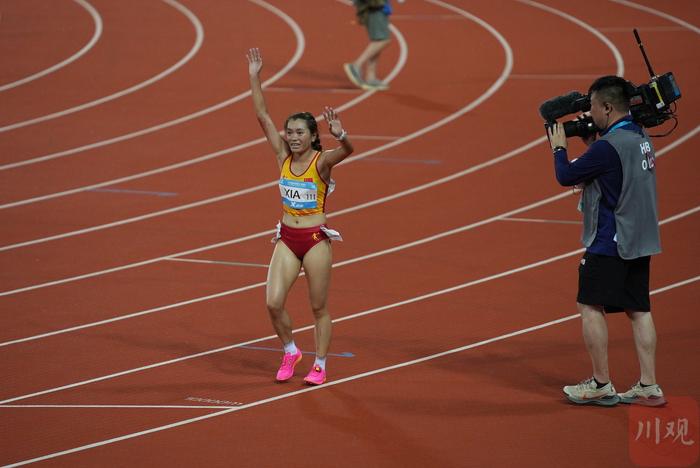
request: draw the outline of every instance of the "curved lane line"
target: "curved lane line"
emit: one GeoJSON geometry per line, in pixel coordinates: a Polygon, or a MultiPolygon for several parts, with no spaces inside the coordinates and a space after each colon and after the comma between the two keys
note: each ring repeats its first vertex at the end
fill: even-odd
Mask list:
{"type": "MultiPolygon", "coordinates": [[[[229,408],[199,416],[104,440],[14,463],[6,467],[15,467],[46,460],[103,446],[175,428],[239,411],[270,403],[313,391],[319,391],[324,388],[333,386],[401,368],[410,366],[450,355],[542,329],[578,318],[581,314],[573,314],[561,318],[487,339],[412,360],[399,363],[332,381],[319,386],[312,386],[229,408]]],[[[653,295],[700,281],[700,276],[694,276],[649,292],[653,295]]],[[[379,310],[387,308],[398,307],[404,303],[397,303],[385,306],[379,310]]],[[[435,291],[434,295],[443,294],[451,291],[435,291]]],[[[405,303],[414,302],[423,298],[414,298],[405,302],[405,303]]],[[[378,310],[364,311],[364,315],[380,311],[378,310]]],[[[312,328],[313,327],[306,327],[294,331],[296,332],[312,328]]],[[[345,317],[336,321],[347,320],[355,317],[345,317]]]]}
{"type": "Polygon", "coordinates": [[[90,4],[85,0],[73,0],[90,13],[94,24],[94,32],[92,37],[85,46],[83,46],[80,50],[70,57],[52,66],[34,74],[18,80],[0,86],[0,92],[23,85],[54,72],[68,65],[76,60],[92,49],[99,39],[103,31],[103,23],[98,11],[90,4]]]}
{"type": "MultiPolygon", "coordinates": [[[[272,231],[266,231],[259,233],[190,250],[143,261],[85,274],[11,290],[0,292],[0,296],[15,294],[41,288],[88,278],[158,262],[169,257],[182,256],[255,238],[267,234],[272,231]]],[[[493,27],[463,10],[438,0],[426,0],[438,5],[442,5],[468,18],[473,19],[484,27],[496,37],[503,46],[506,53],[506,64],[500,78],[486,91],[494,93],[505,81],[512,68],[512,52],[508,43],[493,27]]],[[[416,137],[427,132],[422,129],[397,140],[364,153],[348,160],[357,160],[416,137]]],[[[189,208],[212,202],[211,200],[217,201],[275,185],[276,181],[272,182],[200,202],[196,202],[185,206],[189,208]]],[[[449,116],[428,127],[432,130],[455,119],[456,114],[461,115],[474,107],[474,102],[483,102],[482,96],[456,113],[449,116]]],[[[177,211],[183,207],[178,207],[143,216],[151,217],[177,211]]],[[[558,11],[559,16],[569,17],[584,28],[593,28],[577,19],[558,11]]],[[[543,141],[542,137],[520,147],[530,147],[543,141]]],[[[618,69],[624,69],[623,65],[618,61],[618,69]]],[[[623,60],[618,52],[616,59],[623,60]]],[[[611,43],[612,50],[617,50],[611,43]]],[[[145,219],[142,215],[139,219],[145,219]]],[[[503,160],[501,156],[497,159],[503,160]]]]}
{"type": "MultiPolygon", "coordinates": [[[[258,287],[263,283],[246,286],[214,294],[134,313],[42,334],[0,343],[0,347],[38,339],[113,322],[135,317],[228,295],[258,287]]],[[[418,191],[450,181],[467,174],[478,170],[483,166],[488,166],[509,158],[538,144],[545,141],[543,137],[517,149],[486,162],[432,182],[351,208],[337,211],[328,216],[338,215],[354,211],[395,199],[418,191]]],[[[458,228],[460,231],[480,226],[489,222],[527,210],[562,198],[569,193],[565,192],[537,203],[523,207],[502,215],[475,223],[466,227],[458,228]]],[[[193,251],[183,252],[177,255],[181,256],[207,250],[225,245],[229,245],[272,233],[273,229],[253,235],[229,241],[193,251]]],[[[659,151],[656,155],[661,156],[691,138],[700,131],[700,125],[659,151]]],[[[337,263],[336,267],[348,263],[353,263],[361,260],[355,259],[337,263]]],[[[383,255],[384,251],[360,258],[363,259],[383,255]]],[[[388,250],[393,251],[400,250],[410,244],[406,244],[388,250]]],[[[427,239],[433,240],[445,236],[438,235],[427,239]]],[[[415,242],[419,244],[428,241],[423,239],[415,242]]],[[[418,244],[414,243],[410,243],[411,247],[418,244]]]]}
{"type": "Polygon", "coordinates": [[[189,19],[195,29],[196,35],[195,42],[189,52],[176,63],[167,69],[149,79],[138,84],[123,90],[90,102],[39,117],[0,127],[0,133],[6,132],[68,115],[109,102],[147,87],[171,74],[190,61],[193,56],[199,51],[203,42],[204,35],[204,31],[200,21],[192,12],[175,0],[162,0],[179,11],[189,19]]]}
{"type": "MultiPolygon", "coordinates": [[[[525,271],[537,268],[567,258],[583,253],[586,248],[580,248],[565,253],[553,256],[537,261],[474,280],[464,282],[460,284],[386,305],[340,317],[331,321],[335,323],[354,319],[411,303],[420,301],[499,279],[525,271]]],[[[0,406],[22,400],[82,386],[156,368],[189,360],[277,338],[276,334],[263,337],[171,359],[73,383],[10,398],[0,401],[0,406]]],[[[680,220],[700,212],[700,205],[660,221],[659,225],[663,225],[680,220]]],[[[294,329],[293,334],[314,329],[315,325],[310,325],[294,329]]],[[[570,195],[570,192],[564,192],[563,195],[570,195]]]]}
{"type": "MultiPolygon", "coordinates": [[[[275,186],[276,180],[267,183],[204,200],[143,215],[87,228],[8,245],[0,247],[0,252],[65,238],[140,221],[167,214],[225,200],[234,197],[275,186]]],[[[544,141],[543,136],[511,152],[493,159],[489,162],[466,169],[446,178],[417,187],[416,191],[436,185],[457,178],[494,163],[503,161],[544,141]]],[[[399,138],[393,142],[382,146],[348,159],[348,162],[366,157],[413,138],[429,131],[424,129],[407,136],[399,138]]],[[[265,140],[261,138],[256,140],[231,148],[208,154],[190,161],[199,162],[205,158],[209,159],[254,145],[265,140]]],[[[454,120],[454,114],[432,125],[437,127],[442,122],[454,120]]],[[[399,67],[395,67],[386,80],[393,79],[398,72],[399,67]]],[[[399,31],[395,30],[395,34],[401,43],[406,43],[399,31]]],[[[338,108],[339,111],[356,102],[352,101],[338,108]]],[[[167,167],[167,168],[182,167],[186,162],[167,167]]],[[[256,235],[267,235],[271,231],[265,231],[256,235]]],[[[99,184],[89,187],[89,189],[104,186],[99,184]]],[[[618,63],[618,71],[624,67],[619,61],[618,63]]],[[[109,183],[124,182],[123,178],[109,183]]],[[[616,50],[613,46],[612,50],[614,56],[616,50]]],[[[492,88],[496,87],[497,83],[493,83],[492,88]]],[[[471,106],[476,107],[476,100],[471,106]]],[[[404,47],[402,47],[402,56],[404,53],[404,47]]],[[[461,110],[466,112],[467,107],[461,110]]],[[[584,24],[587,29],[591,27],[584,24]]],[[[0,204],[0,208],[6,207],[0,204]]]]}
{"type": "MultiPolygon", "coordinates": [[[[228,155],[241,150],[257,145],[266,141],[264,136],[250,141],[180,162],[136,174],[63,191],[0,205],[0,210],[61,197],[135,180],[200,163],[209,160],[228,155]]],[[[399,57],[395,66],[387,76],[385,80],[389,82],[402,70],[406,62],[408,49],[405,40],[399,30],[391,25],[390,26],[400,45],[399,57]]],[[[361,95],[335,108],[339,112],[346,110],[358,104],[377,92],[372,90],[363,92],[361,95]]],[[[276,75],[263,83],[264,88],[278,79],[283,74],[281,69],[276,75]]],[[[295,53],[295,58],[288,63],[290,69],[298,60],[295,53]]],[[[250,95],[250,90],[236,97],[250,95]]],[[[317,121],[323,120],[323,116],[319,115],[315,117],[317,121]]],[[[300,59],[301,53],[299,47],[297,51],[300,59]]],[[[301,40],[303,45],[303,34],[301,40]]]]}
{"type": "MultiPolygon", "coordinates": [[[[225,200],[272,187],[277,184],[277,180],[273,181],[210,198],[134,217],[77,230],[8,245],[0,247],[0,252],[19,248],[97,231],[136,222],[225,200]]],[[[163,172],[221,156],[264,142],[265,136],[257,139],[229,148],[210,153],[200,157],[143,173],[133,176],[94,185],[87,188],[76,189],[80,192],[109,185],[163,172]]],[[[386,77],[387,81],[397,75],[405,65],[408,47],[403,37],[399,31],[395,29],[394,33],[402,46],[400,57],[391,73],[386,77]]],[[[356,104],[364,99],[356,98],[336,108],[338,112],[356,104]]],[[[367,91],[367,96],[377,91],[367,91]]],[[[0,205],[0,209],[8,207],[5,205],[0,205]]],[[[321,120],[324,116],[319,116],[316,120],[321,120]]]]}
{"type": "Polygon", "coordinates": [[[625,0],[609,0],[611,1],[628,7],[633,8],[650,13],[657,16],[664,18],[681,26],[688,29],[697,34],[700,34],[700,28],[697,27],[683,20],[671,15],[656,9],[643,5],[642,5],[625,0]]]}
{"type": "Polygon", "coordinates": [[[611,41],[599,31],[586,23],[575,17],[555,8],[530,0],[516,0],[521,3],[535,7],[566,19],[574,23],[593,34],[609,48],[613,54],[618,67],[617,66],[616,76],[624,76],[624,61],[619,51],[611,41]]]}
{"type": "MultiPolygon", "coordinates": [[[[17,162],[0,165],[0,170],[6,170],[67,156],[89,150],[102,147],[148,134],[186,122],[216,111],[250,96],[250,90],[214,105],[176,119],[140,130],[97,142],[66,150],[17,162]]],[[[303,52],[305,43],[303,33],[297,24],[284,12],[262,0],[247,0],[278,16],[291,27],[297,41],[297,47],[293,58],[275,75],[263,83],[263,86],[268,86],[278,80],[292,68],[299,60],[303,52]]]]}
{"type": "MultiPolygon", "coordinates": [[[[447,231],[387,249],[362,256],[349,259],[333,264],[334,268],[395,252],[443,238],[455,234],[467,231],[524,212],[543,206],[571,195],[571,191],[565,191],[553,196],[492,217],[481,220],[447,231]]],[[[1,347],[39,339],[123,320],[231,295],[264,286],[266,282],[260,282],[213,294],[123,315],[103,320],[4,342],[0,342],[1,347]]],[[[382,203],[444,183],[479,169],[475,166],[466,170],[423,185],[360,205],[329,214],[329,217],[359,210],[374,205],[382,203]]],[[[660,157],[691,138],[700,131],[699,125],[695,129],[656,153],[660,157]]],[[[511,157],[535,145],[526,145],[483,164],[491,165],[511,157]]],[[[273,234],[275,230],[269,230],[254,235],[225,242],[224,245],[230,245],[254,238],[273,234]]],[[[211,249],[207,248],[177,254],[182,256],[211,249]]],[[[544,142],[544,138],[536,140],[537,144],[544,142]]],[[[677,219],[672,217],[667,220],[669,222],[677,219]]]]}

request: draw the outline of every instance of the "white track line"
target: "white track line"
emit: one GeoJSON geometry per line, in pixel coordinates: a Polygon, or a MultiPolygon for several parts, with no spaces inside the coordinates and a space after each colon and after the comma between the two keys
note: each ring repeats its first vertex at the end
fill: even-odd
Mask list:
{"type": "Polygon", "coordinates": [[[632,8],[647,12],[652,14],[666,19],[683,27],[688,29],[697,34],[700,34],[700,29],[692,24],[685,21],[681,19],[656,9],[635,3],[625,0],[610,0],[610,1],[632,8]]]}
{"type": "MultiPolygon", "coordinates": [[[[32,290],[84,279],[151,264],[173,257],[180,257],[225,246],[231,245],[274,233],[273,229],[250,235],[189,250],[130,264],[99,271],[16,289],[0,292],[0,296],[12,295],[32,290]]],[[[542,137],[501,156],[451,175],[398,193],[331,213],[327,216],[330,218],[390,201],[453,180],[510,158],[544,141],[546,137],[542,137]]],[[[700,125],[656,153],[659,157],[696,135],[700,130],[700,125]]],[[[521,212],[521,208],[499,216],[507,216],[521,212]]],[[[566,192],[556,196],[560,198],[571,193],[566,192]]],[[[546,200],[554,201],[554,197],[546,200]]]]}
{"type": "Polygon", "coordinates": [[[29,409],[33,408],[72,409],[146,409],[213,409],[234,408],[242,405],[225,405],[211,406],[189,405],[0,405],[0,410],[3,408],[20,408],[29,409]]]}
{"type": "Polygon", "coordinates": [[[518,222],[535,223],[558,224],[564,224],[579,225],[583,223],[580,221],[561,220],[547,219],[525,218],[511,217],[506,217],[498,219],[501,221],[507,221],[518,222]]]}
{"type": "MultiPolygon", "coordinates": [[[[73,448],[18,462],[7,466],[15,467],[50,459],[115,443],[174,428],[244,410],[314,391],[319,391],[326,388],[361,379],[382,373],[418,364],[479,347],[546,328],[579,318],[580,314],[573,314],[547,322],[462,346],[419,358],[332,381],[319,386],[313,386],[275,396],[208,414],[145,430],[128,434],[73,448]]],[[[650,292],[652,295],[671,290],[700,280],[700,275],[680,282],[668,285],[664,287],[650,292]]]]}
{"type": "MultiPolygon", "coordinates": [[[[435,123],[401,139],[379,147],[364,153],[360,156],[349,158],[346,162],[363,158],[387,148],[395,146],[403,142],[421,135],[457,118],[475,107],[487,98],[487,93],[494,93],[500,87],[512,68],[512,52],[508,44],[499,33],[488,24],[461,9],[449,5],[445,8],[453,9],[483,26],[496,37],[503,46],[506,53],[507,62],[501,77],[484,95],[459,111],[435,123]]],[[[122,270],[154,263],[168,257],[182,256],[242,241],[268,234],[272,231],[266,231],[234,240],[210,245],[205,247],[168,255],[144,261],[100,271],[26,287],[8,291],[0,292],[0,296],[8,295],[83,279],[122,270]]],[[[569,19],[579,25],[594,32],[593,28],[585,23],[564,13],[558,12],[559,16],[569,19]]],[[[611,43],[610,45],[613,55],[621,60],[619,53],[611,43]]],[[[533,145],[545,140],[543,137],[528,144],[533,145]]],[[[260,187],[272,187],[277,181],[273,181],[260,187]]],[[[618,71],[624,69],[623,63],[618,62],[618,71]]],[[[432,3],[443,4],[437,0],[427,0],[432,3]]],[[[218,200],[222,197],[214,197],[218,200]]],[[[189,207],[195,205],[190,203],[189,207]]],[[[171,212],[172,209],[164,212],[171,212]]]]}
{"type": "MultiPolygon", "coordinates": [[[[263,137],[187,160],[136,174],[76,188],[8,203],[0,204],[0,209],[11,208],[74,194],[135,180],[154,175],[160,174],[231,154],[238,151],[257,145],[266,141],[264,136],[263,137]]],[[[298,38],[298,47],[294,57],[283,69],[274,76],[263,83],[264,87],[280,78],[284,74],[300,59],[304,43],[304,39],[300,28],[288,17],[283,19],[288,20],[298,38]]],[[[404,38],[398,29],[390,25],[391,30],[396,37],[400,47],[399,57],[395,66],[384,80],[389,83],[403,68],[406,62],[408,48],[404,38]]],[[[365,91],[360,95],[335,108],[338,112],[346,110],[358,104],[373,95],[377,91],[365,91]]],[[[199,116],[222,107],[222,103],[199,112],[185,117],[186,120],[199,116]]],[[[249,95],[251,91],[247,91],[230,100],[225,102],[227,105],[249,95]]],[[[319,121],[323,119],[322,115],[315,117],[319,121]]],[[[216,197],[208,200],[215,201],[221,200],[216,197]]],[[[257,188],[267,188],[266,184],[257,188]]]]}
{"type": "Polygon", "coordinates": [[[199,20],[191,11],[175,0],[162,0],[186,16],[193,26],[196,33],[196,39],[190,51],[176,63],[167,69],[143,82],[107,96],[76,106],[56,112],[31,119],[0,127],[0,133],[6,132],[65,116],[97,106],[135,92],[151,85],[171,74],[189,62],[200,49],[203,42],[204,34],[203,28],[199,20]]]}
{"type": "MultiPolygon", "coordinates": [[[[267,235],[273,231],[270,230],[248,236],[231,241],[227,241],[183,252],[172,254],[157,258],[100,271],[49,282],[17,289],[1,292],[0,296],[10,295],[41,288],[83,279],[113,272],[141,266],[157,262],[166,258],[188,255],[194,253],[255,238],[263,235],[267,235]]],[[[693,131],[668,146],[663,150],[669,150],[677,145],[697,132],[698,126],[693,131]]],[[[503,44],[507,47],[506,51],[510,50],[507,43],[498,32],[492,29],[490,25],[486,25],[488,29],[493,30],[499,40],[503,44]]],[[[437,126],[440,122],[454,120],[454,114],[433,125],[437,126]]],[[[407,138],[424,133],[428,130],[424,129],[406,137],[407,138]]],[[[365,157],[378,151],[379,147],[362,155],[365,157]]],[[[580,20],[576,20],[576,24],[582,24],[587,28],[591,28],[580,20]]],[[[538,143],[544,139],[541,138],[530,143],[538,143]]],[[[619,62],[618,64],[618,70],[624,67],[619,62]]],[[[383,147],[392,146],[397,142],[393,142],[383,147]]],[[[390,197],[385,197],[384,201],[392,198],[390,197]]],[[[490,88],[495,90],[496,84],[490,88]]],[[[658,155],[660,156],[664,151],[661,150],[658,155]]],[[[462,13],[469,15],[466,11],[462,13]]],[[[464,107],[462,111],[467,112],[464,107]]],[[[357,206],[358,209],[363,206],[357,206]]],[[[274,180],[271,185],[274,185],[274,180]]],[[[335,213],[340,215],[340,212],[335,213]]],[[[476,18],[481,22],[482,20],[476,18]]],[[[370,203],[375,204],[375,202],[370,203]]]]}
{"type": "MultiPolygon", "coordinates": [[[[512,51],[506,40],[488,24],[464,11],[458,9],[466,18],[476,22],[493,34],[502,45],[506,54],[506,67],[497,82],[484,94],[478,99],[454,114],[422,130],[398,139],[393,142],[357,156],[349,158],[346,162],[363,158],[410,140],[441,126],[459,117],[464,113],[469,112],[496,91],[505,81],[504,75],[509,74],[512,68],[512,51]]],[[[154,217],[219,201],[275,186],[276,181],[272,181],[265,184],[224,195],[141,216],[47,237],[0,247],[0,251],[32,245],[38,243],[45,242],[113,227],[154,217]]],[[[0,205],[0,209],[7,208],[45,199],[91,189],[105,184],[109,185],[125,181],[122,178],[99,184],[12,203],[0,205]]],[[[220,156],[234,150],[252,146],[264,141],[264,137],[260,139],[203,156],[190,161],[198,162],[220,156]]],[[[191,164],[187,161],[176,165],[166,166],[166,170],[191,164]]],[[[576,24],[583,25],[584,28],[595,31],[592,27],[576,19],[576,24]]],[[[150,175],[161,170],[157,169],[131,177],[141,177],[146,174],[150,175]]],[[[400,32],[392,28],[400,43],[404,42],[400,32]]],[[[398,66],[390,74],[387,78],[389,82],[398,72],[398,66]]],[[[612,53],[616,57],[620,56],[613,45],[612,53]]],[[[625,68],[620,61],[617,65],[618,71],[625,68]]],[[[405,55],[405,47],[401,46],[401,56],[405,55]]],[[[559,15],[569,20],[569,16],[563,13],[559,15]]],[[[344,106],[349,106],[354,103],[352,101],[344,106]]],[[[343,106],[337,110],[343,110],[343,106]]]]}
{"type": "MultiPolygon", "coordinates": [[[[35,340],[111,323],[180,307],[240,293],[264,286],[267,282],[259,282],[244,286],[179,302],[131,313],[107,319],[36,335],[12,340],[0,343],[0,347],[3,347],[35,340]]],[[[528,211],[571,195],[571,193],[567,191],[537,202],[476,222],[393,247],[336,263],[331,266],[335,268],[350,264],[393,253],[444,238],[445,237],[467,231],[499,220],[504,216],[508,216],[528,211]]],[[[271,230],[264,233],[269,235],[275,232],[271,230]]],[[[161,260],[172,260],[172,258],[166,257],[161,260]]]]}
{"type": "MultiPolygon", "coordinates": [[[[50,160],[117,143],[162,130],[200,117],[219,110],[243,99],[251,95],[249,90],[234,97],[185,116],[137,131],[74,148],[17,162],[0,165],[0,170],[6,170],[50,160]]],[[[262,86],[267,86],[278,80],[296,65],[303,53],[305,42],[301,28],[284,12],[262,0],[248,0],[280,17],[283,21],[289,25],[295,36],[297,43],[295,52],[291,60],[276,74],[264,82],[262,86]]],[[[87,190],[94,187],[83,187],[82,190],[87,190]]]]}
{"type": "Polygon", "coordinates": [[[0,86],[0,92],[23,85],[52,73],[70,64],[85,54],[92,49],[99,39],[103,31],[103,23],[98,11],[89,3],[85,0],[73,0],[89,13],[94,23],[94,32],[92,38],[78,52],[66,59],[54,65],[34,74],[15,81],[0,86]]]}
{"type": "Polygon", "coordinates": [[[624,62],[619,51],[610,40],[597,30],[581,20],[562,11],[546,5],[530,0],[516,0],[521,3],[535,7],[566,19],[576,24],[594,35],[610,49],[613,54],[618,67],[616,73],[617,76],[624,76],[624,62]]]}
{"type": "Polygon", "coordinates": [[[194,263],[211,264],[224,265],[237,266],[258,267],[263,268],[267,268],[270,266],[266,264],[239,262],[228,261],[212,260],[195,259],[181,258],[166,258],[165,261],[186,262],[194,263]]]}
{"type": "MultiPolygon", "coordinates": [[[[311,387],[291,393],[270,398],[238,407],[229,409],[201,417],[191,419],[111,439],[39,457],[14,464],[9,466],[18,466],[38,461],[55,458],[60,456],[85,450],[152,433],[157,432],[225,414],[231,412],[256,406],[311,391],[316,391],[321,388],[334,385],[399,368],[404,367],[487,344],[540,329],[576,318],[577,314],[556,320],[494,338],[447,351],[404,363],[379,369],[325,384],[320,387],[311,387]]],[[[681,282],[651,292],[651,294],[672,289],[699,280],[700,275],[681,282]]],[[[667,222],[677,219],[682,215],[678,215],[665,221],[667,222]]]]}
{"type": "MultiPolygon", "coordinates": [[[[496,37],[503,47],[506,55],[506,63],[500,76],[485,93],[458,111],[428,126],[394,141],[347,159],[344,163],[356,161],[411,140],[436,129],[458,118],[462,115],[472,110],[496,92],[505,82],[512,69],[512,52],[509,45],[501,35],[489,25],[466,12],[462,12],[467,18],[481,24],[496,37]]],[[[274,180],[260,185],[204,200],[136,217],[61,234],[0,247],[0,251],[9,250],[95,231],[135,222],[224,200],[272,187],[276,185],[278,181],[274,180]]],[[[398,40],[402,45],[398,64],[386,78],[386,81],[391,81],[399,72],[406,62],[407,50],[403,37],[399,31],[393,28],[392,29],[398,40]]],[[[338,112],[345,109],[368,97],[363,95],[337,108],[338,112]]],[[[266,140],[262,138],[239,146],[250,146],[266,140]]],[[[0,206],[0,208],[6,208],[27,202],[27,200],[0,206]]],[[[543,141],[544,137],[527,144],[532,146],[543,141]]],[[[166,255],[171,257],[185,255],[185,253],[166,255]]],[[[230,149],[211,154],[220,155],[230,149]]],[[[367,95],[375,92],[369,91],[367,95]]],[[[110,184],[116,182],[110,180],[110,184]]],[[[84,187],[77,191],[83,191],[84,187]]],[[[216,244],[220,246],[227,244],[216,244]]]]}
{"type": "MultiPolygon", "coordinates": [[[[393,303],[352,314],[332,320],[333,324],[373,314],[408,304],[422,301],[509,276],[532,269],[583,253],[585,249],[581,248],[566,253],[550,257],[545,259],[474,280],[465,282],[454,286],[393,303]]],[[[1,405],[86,385],[185,361],[277,338],[277,335],[269,335],[264,337],[172,359],[73,383],[11,398],[0,401],[1,405]]],[[[692,215],[700,211],[700,205],[691,209],[659,222],[663,225],[692,215]]],[[[380,252],[340,263],[346,264],[353,263],[380,255],[380,252]]],[[[314,324],[294,329],[293,334],[314,329],[314,324]]],[[[258,287],[266,283],[259,283],[247,288],[258,287]]],[[[414,245],[430,241],[425,240],[412,243],[414,245]]],[[[441,233],[440,237],[451,234],[441,233]]],[[[397,251],[392,248],[387,251],[397,251]]]]}

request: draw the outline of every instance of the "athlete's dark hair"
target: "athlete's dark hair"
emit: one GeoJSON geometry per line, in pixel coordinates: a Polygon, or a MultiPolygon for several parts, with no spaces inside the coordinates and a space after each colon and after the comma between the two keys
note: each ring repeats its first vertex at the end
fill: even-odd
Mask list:
{"type": "Polygon", "coordinates": [[[315,134],[315,138],[312,141],[311,145],[314,150],[321,151],[322,147],[319,136],[318,127],[316,120],[312,114],[308,112],[301,112],[290,115],[285,122],[284,127],[286,131],[288,124],[291,120],[303,120],[307,125],[307,127],[312,135],[315,134]]]}
{"type": "Polygon", "coordinates": [[[630,96],[633,89],[633,85],[623,78],[616,76],[604,76],[599,78],[590,86],[588,94],[589,96],[595,91],[600,99],[605,102],[609,102],[614,107],[618,110],[625,112],[629,110],[630,104],[630,96]]]}

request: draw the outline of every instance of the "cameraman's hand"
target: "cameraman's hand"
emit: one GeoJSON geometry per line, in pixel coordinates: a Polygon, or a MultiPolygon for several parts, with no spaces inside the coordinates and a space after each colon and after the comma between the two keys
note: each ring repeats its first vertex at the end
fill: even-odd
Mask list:
{"type": "Polygon", "coordinates": [[[555,123],[547,129],[548,134],[550,143],[552,149],[559,147],[567,148],[567,143],[565,134],[563,124],[559,123],[555,123]]]}
{"type": "MultiPolygon", "coordinates": [[[[596,139],[597,137],[597,133],[594,133],[594,134],[587,137],[581,137],[581,139],[586,146],[590,146],[596,139]]],[[[576,120],[583,120],[587,118],[590,118],[590,112],[585,112],[578,116],[576,120]]]]}

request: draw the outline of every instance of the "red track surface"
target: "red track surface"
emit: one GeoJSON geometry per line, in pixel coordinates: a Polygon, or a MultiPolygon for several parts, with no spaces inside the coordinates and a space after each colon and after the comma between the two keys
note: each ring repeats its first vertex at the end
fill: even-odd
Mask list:
{"type": "MultiPolygon", "coordinates": [[[[658,376],[666,394],[700,399],[698,295],[700,232],[697,143],[700,73],[698,66],[700,10],[693,0],[641,4],[660,9],[648,12],[619,3],[546,1],[549,10],[521,1],[410,1],[398,7],[392,23],[400,34],[381,61],[382,74],[399,71],[388,92],[371,94],[340,113],[360,156],[333,171],[339,187],[329,201],[330,222],[347,240],[334,245],[335,263],[329,306],[336,321],[332,351],[355,356],[329,358],[329,385],[303,388],[300,376],[281,386],[272,381],[280,353],[238,346],[278,347],[264,308],[264,267],[182,262],[167,257],[265,265],[272,251],[269,239],[279,211],[274,158],[263,143],[230,150],[261,137],[248,99],[242,96],[230,105],[180,123],[129,136],[228,100],[248,90],[245,49],[260,46],[265,56],[265,79],[290,66],[266,95],[277,122],[293,111],[338,107],[363,95],[348,85],[341,67],[367,43],[347,4],[326,0],[245,1],[181,0],[204,28],[204,42],[192,59],[162,80],[115,100],[57,118],[0,133],[0,166],[47,157],[0,171],[0,464],[38,459],[51,466],[633,466],[628,451],[628,408],[575,408],[563,400],[560,386],[585,378],[590,371],[574,307],[580,225],[553,221],[577,221],[576,198],[556,185],[546,143],[525,146],[543,136],[536,109],[543,100],[571,89],[586,90],[594,76],[616,73],[621,65],[595,29],[620,51],[626,77],[640,84],[648,76],[630,29],[639,28],[657,73],[673,70],[683,91],[679,126],[670,137],[656,140],[661,219],[685,214],[662,225],[663,254],[652,261],[652,290],[663,288],[651,298],[659,337],[658,376]],[[108,182],[225,150],[221,156],[117,183],[108,182]],[[513,65],[509,70],[506,51],[489,28],[501,35],[512,51],[513,65]],[[429,183],[472,168],[459,177],[427,187],[429,183]],[[101,183],[120,192],[85,189],[101,183]],[[302,44],[290,24],[304,32],[302,44]]],[[[81,59],[38,80],[0,92],[1,127],[83,104],[141,83],[177,62],[194,46],[195,28],[174,3],[90,0],[105,25],[100,41],[81,59]]],[[[91,20],[79,3],[65,2],[1,2],[0,36],[4,57],[0,85],[31,75],[73,54],[94,34],[91,20]]],[[[618,391],[635,382],[638,370],[627,319],[610,317],[610,365],[618,391]]],[[[314,350],[303,277],[294,288],[288,305],[302,350],[314,350]]],[[[302,373],[314,356],[306,355],[302,373]]]]}

